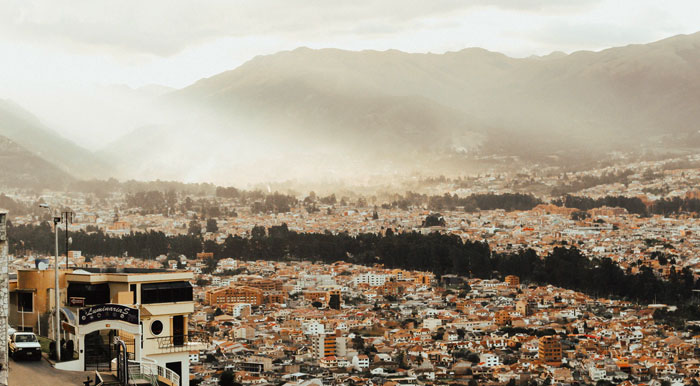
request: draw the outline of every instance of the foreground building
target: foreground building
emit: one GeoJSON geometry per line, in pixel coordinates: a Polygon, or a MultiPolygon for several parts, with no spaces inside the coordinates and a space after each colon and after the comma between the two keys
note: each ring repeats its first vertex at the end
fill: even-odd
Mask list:
{"type": "MultiPolygon", "coordinates": [[[[61,304],[60,311],[62,348],[74,359],[57,363],[55,368],[76,371],[91,370],[105,372],[121,371],[124,367],[119,360],[125,350],[132,376],[136,375],[172,385],[189,385],[189,352],[204,349],[202,339],[188,331],[188,322],[194,310],[194,304],[190,272],[173,272],[164,270],[83,268],[75,270],[62,270],[60,285],[61,304]]],[[[11,287],[18,306],[12,308],[11,320],[16,321],[24,318],[23,330],[39,329],[53,331],[52,318],[42,318],[52,312],[53,276],[41,270],[19,270],[16,284],[11,287]],[[32,319],[20,314],[29,310],[27,293],[32,293],[32,319]],[[48,320],[48,326],[39,326],[43,320],[48,320]]]]}

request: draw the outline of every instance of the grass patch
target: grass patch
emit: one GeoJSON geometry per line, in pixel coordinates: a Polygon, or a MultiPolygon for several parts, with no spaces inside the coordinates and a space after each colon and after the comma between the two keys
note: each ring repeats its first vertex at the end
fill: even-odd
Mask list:
{"type": "Polygon", "coordinates": [[[39,337],[37,337],[41,346],[41,351],[44,353],[49,353],[49,344],[51,341],[51,340],[45,337],[37,336],[39,337]]]}

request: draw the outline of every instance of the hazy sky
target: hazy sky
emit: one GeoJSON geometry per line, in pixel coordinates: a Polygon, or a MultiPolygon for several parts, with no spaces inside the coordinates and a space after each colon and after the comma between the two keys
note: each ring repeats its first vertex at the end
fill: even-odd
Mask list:
{"type": "Polygon", "coordinates": [[[586,49],[594,50],[631,43],[645,43],[681,33],[700,31],[700,1],[620,0],[422,0],[354,0],[350,1],[306,0],[189,1],[185,0],[45,0],[5,0],[0,3],[0,50],[2,57],[0,76],[0,98],[14,99],[44,117],[51,108],[54,114],[75,115],[76,108],[67,105],[74,101],[84,101],[89,89],[95,85],[125,84],[134,87],[155,83],[175,87],[183,87],[197,80],[235,67],[255,56],[305,46],[314,48],[333,47],[355,50],[392,48],[412,52],[442,52],[476,46],[517,56],[586,49]]]}
{"type": "Polygon", "coordinates": [[[475,0],[373,0],[333,1],[329,0],[217,1],[135,0],[108,1],[96,0],[59,1],[5,0],[0,6],[0,51],[3,57],[0,80],[10,94],[18,88],[57,86],[70,87],[85,83],[121,83],[137,86],[153,83],[182,87],[200,78],[233,68],[254,56],[302,46],[382,50],[392,48],[413,52],[440,52],[478,46],[516,56],[548,53],[555,50],[569,52],[582,49],[599,49],[611,46],[647,42],[681,33],[691,33],[700,30],[700,1],[618,0],[475,0]]]}

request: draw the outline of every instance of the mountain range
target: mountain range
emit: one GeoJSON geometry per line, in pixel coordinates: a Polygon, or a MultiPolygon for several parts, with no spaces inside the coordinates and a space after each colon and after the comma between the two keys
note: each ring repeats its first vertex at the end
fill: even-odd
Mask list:
{"type": "MultiPolygon", "coordinates": [[[[441,172],[468,168],[472,159],[504,154],[538,161],[577,154],[596,157],[615,150],[669,149],[686,151],[700,145],[700,33],[689,35],[680,35],[648,44],[632,45],[595,52],[554,53],[543,57],[515,58],[478,48],[440,54],[419,54],[396,51],[353,51],[301,48],[255,58],[232,70],[207,78],[179,90],[159,90],[150,108],[165,112],[159,122],[139,127],[93,154],[71,145],[23,112],[9,109],[22,119],[0,126],[0,134],[76,176],[111,173],[120,177],[208,180],[223,183],[284,178],[358,176],[365,172],[393,174],[403,171],[441,172]],[[42,127],[42,136],[18,133],[42,127]]],[[[0,103],[0,115],[8,108],[0,103]]]]}
{"type": "Polygon", "coordinates": [[[12,181],[16,177],[20,186],[25,186],[27,181],[32,187],[64,186],[76,178],[90,178],[112,174],[114,169],[93,153],[77,145],[46,126],[34,115],[20,106],[9,100],[0,100],[0,140],[3,160],[2,179],[6,184],[13,185],[12,181]]]}

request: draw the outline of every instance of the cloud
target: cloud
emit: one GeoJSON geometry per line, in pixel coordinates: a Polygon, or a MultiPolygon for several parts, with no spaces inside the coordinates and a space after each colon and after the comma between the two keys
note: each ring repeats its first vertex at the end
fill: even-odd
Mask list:
{"type": "Polygon", "coordinates": [[[117,54],[143,54],[167,57],[180,53],[187,48],[220,38],[279,35],[288,38],[307,39],[318,35],[351,34],[355,36],[396,34],[418,28],[424,19],[448,17],[476,8],[494,8],[527,12],[575,12],[595,4],[598,0],[563,1],[543,0],[484,0],[472,1],[450,0],[382,0],[331,1],[327,0],[256,0],[233,1],[153,0],[148,1],[128,0],[117,1],[103,0],[51,1],[10,0],[0,4],[0,30],[6,37],[38,44],[67,44],[73,49],[105,49],[117,54]]]}

